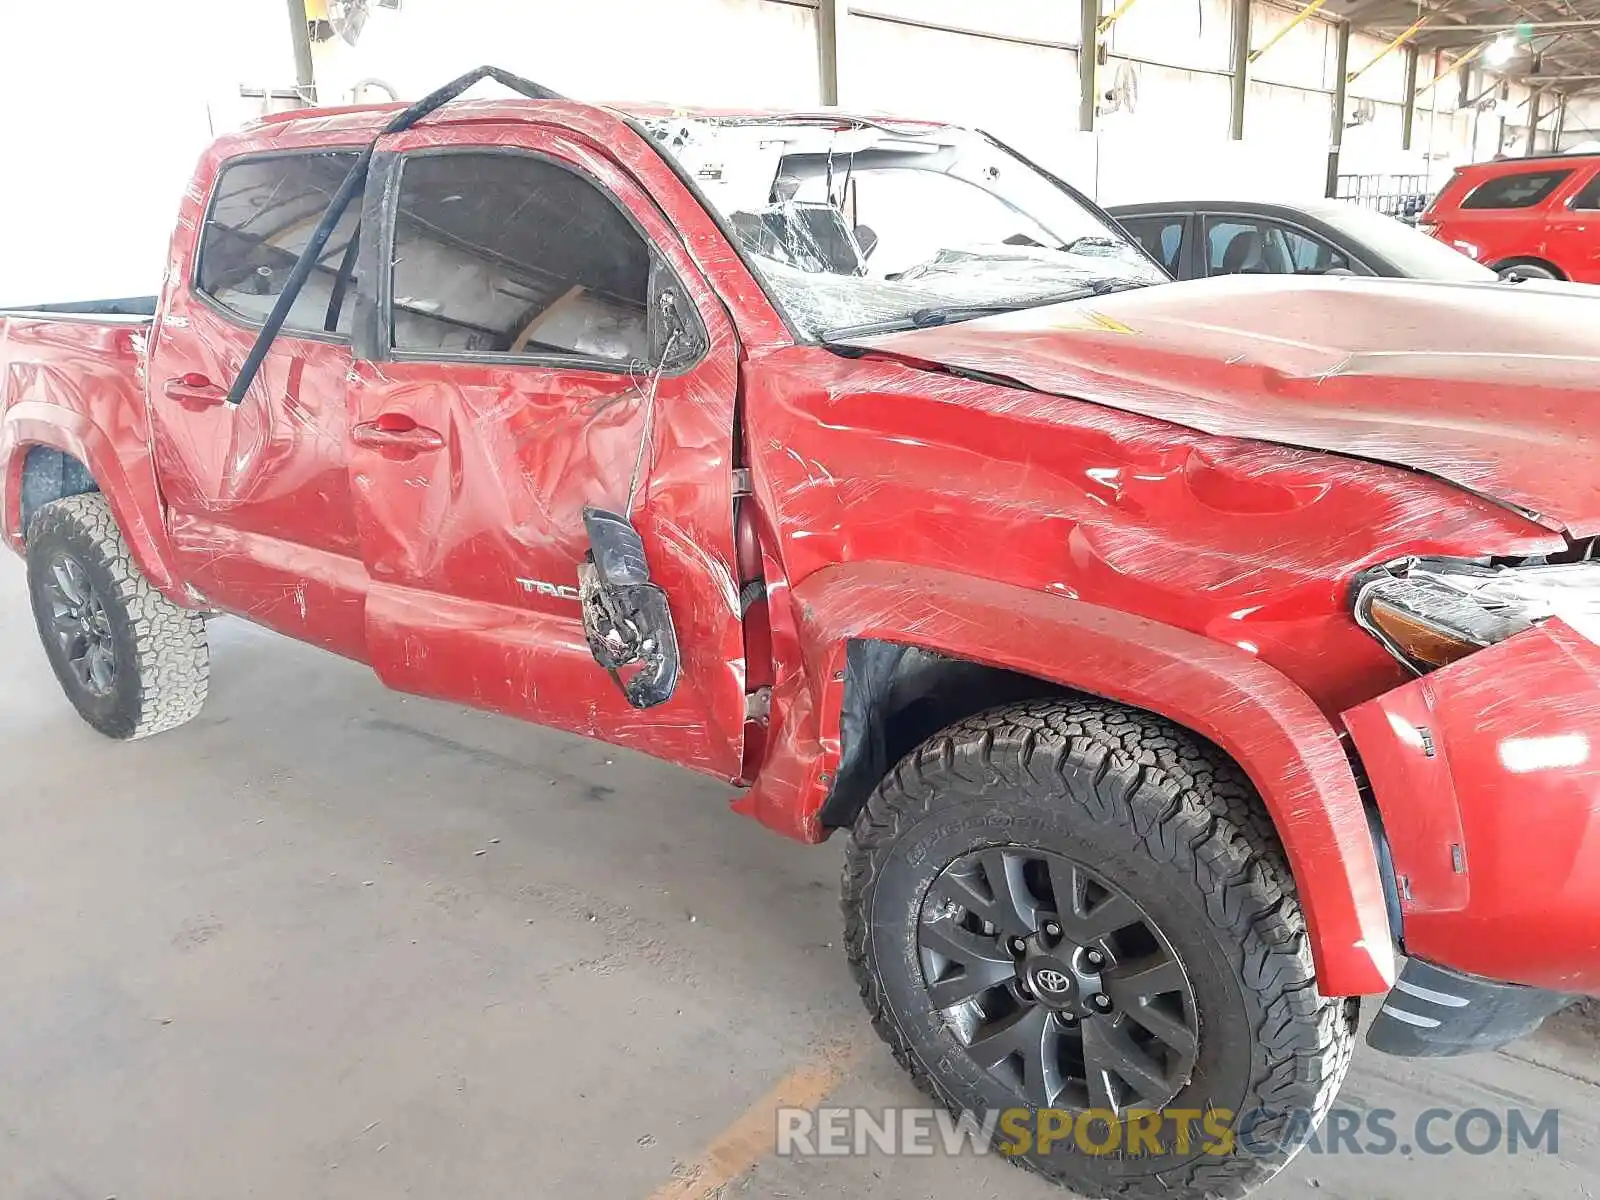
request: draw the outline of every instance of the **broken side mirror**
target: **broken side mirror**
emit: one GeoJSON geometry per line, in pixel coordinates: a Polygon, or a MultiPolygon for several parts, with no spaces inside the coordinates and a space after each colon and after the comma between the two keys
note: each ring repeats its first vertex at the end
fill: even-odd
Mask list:
{"type": "Polygon", "coordinates": [[[697,361],[706,350],[706,336],[697,314],[669,268],[653,254],[648,285],[648,333],[651,366],[670,372],[697,361]]]}
{"type": "Polygon", "coordinates": [[[863,265],[863,273],[865,273],[865,264],[871,257],[879,244],[879,238],[877,234],[871,227],[857,224],[854,228],[853,232],[860,254],[863,265]]]}
{"type": "Polygon", "coordinates": [[[627,517],[608,510],[586,506],[583,514],[591,548],[579,568],[579,590],[585,635],[593,657],[610,674],[633,707],[643,709],[663,703],[673,695],[680,671],[679,648],[665,592],[651,581],[642,539],[627,517]]]}

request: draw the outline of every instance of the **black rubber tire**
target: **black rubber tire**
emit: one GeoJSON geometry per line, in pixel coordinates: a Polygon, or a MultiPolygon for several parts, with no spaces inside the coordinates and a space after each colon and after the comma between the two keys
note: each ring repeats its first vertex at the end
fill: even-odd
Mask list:
{"type": "Polygon", "coordinates": [[[29,591],[41,640],[64,692],[86,722],[107,736],[125,741],[142,738],[180,726],[201,712],[208,688],[209,656],[204,620],[200,614],[177,606],[153,588],[135,565],[103,494],[89,493],[57,500],[41,507],[30,522],[27,539],[29,591]],[[81,563],[104,606],[111,627],[116,673],[110,692],[102,697],[83,687],[73,675],[57,640],[49,632],[51,608],[45,591],[51,562],[64,550],[81,563]]]}
{"type": "Polygon", "coordinates": [[[1024,1107],[1024,1101],[964,1056],[962,1043],[926,998],[916,940],[917,915],[928,884],[956,857],[986,845],[1015,844],[1068,854],[1114,878],[1156,921],[1185,964],[1196,996],[1202,1034],[1194,1077],[1167,1108],[1266,1112],[1274,1115],[1256,1123],[1249,1154],[1203,1155],[1198,1125],[1188,1154],[1179,1154],[1164,1122],[1162,1156],[1090,1155],[1061,1144],[1048,1156],[1012,1159],[1084,1195],[1174,1199],[1242,1196],[1270,1178],[1294,1156],[1294,1144],[1260,1152],[1296,1122],[1320,1124],[1343,1081],[1354,1045],[1356,1003],[1318,994],[1304,920],[1278,841],[1250,783],[1225,755],[1161,718],[1104,701],[1062,699],[1024,702],[970,718],[935,736],[905,758],[879,785],[855,823],[845,865],[843,893],[847,955],[875,1028],[919,1087],[955,1112],[1024,1107]]]}
{"type": "Polygon", "coordinates": [[[1559,272],[1552,268],[1536,262],[1520,260],[1513,260],[1502,264],[1495,268],[1502,279],[1508,278],[1514,274],[1529,279],[1538,279],[1561,280],[1565,278],[1559,272]]]}

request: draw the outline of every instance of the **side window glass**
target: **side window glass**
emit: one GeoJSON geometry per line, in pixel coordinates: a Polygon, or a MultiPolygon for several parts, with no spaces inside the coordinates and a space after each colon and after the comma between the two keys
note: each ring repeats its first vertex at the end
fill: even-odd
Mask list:
{"type": "Polygon", "coordinates": [[[1122,220],[1120,224],[1171,274],[1176,276],[1180,271],[1184,220],[1182,216],[1166,217],[1133,217],[1122,220]]]}
{"type": "Polygon", "coordinates": [[[1205,244],[1208,275],[1251,273],[1284,273],[1289,270],[1280,241],[1270,236],[1271,230],[1260,223],[1241,218],[1207,218],[1205,244]]]}
{"type": "Polygon", "coordinates": [[[401,175],[391,276],[391,324],[394,349],[408,353],[560,357],[624,364],[649,360],[652,255],[646,242],[617,205],[593,183],[554,163],[524,153],[470,152],[417,155],[406,162],[401,175]]]}
{"type": "Polygon", "coordinates": [[[1587,210],[1600,209],[1600,172],[1597,172],[1589,182],[1581,188],[1572,201],[1571,205],[1572,209],[1582,209],[1587,210]]]}
{"type": "MultiPolygon", "coordinates": [[[[200,242],[196,275],[197,289],[248,323],[260,324],[269,315],[311,233],[356,157],[351,151],[277,155],[227,164],[220,173],[200,242]]],[[[347,332],[354,295],[353,272],[361,205],[356,201],[346,211],[329,240],[321,260],[294,301],[284,328],[304,332],[347,332]]]]}
{"type": "Polygon", "coordinates": [[[1355,268],[1346,254],[1325,241],[1292,229],[1281,228],[1285,249],[1291,269],[1295,274],[1322,274],[1334,270],[1355,272],[1355,268]]]}
{"type": "Polygon", "coordinates": [[[1484,182],[1463,199],[1460,205],[1461,209],[1509,209],[1534,207],[1549,197],[1571,174],[1571,170],[1545,170],[1501,175],[1484,182]]]}
{"type": "Polygon", "coordinates": [[[1205,242],[1209,275],[1249,273],[1290,274],[1321,274],[1334,270],[1362,273],[1343,252],[1323,240],[1268,220],[1251,220],[1247,218],[1207,218],[1205,242]]]}

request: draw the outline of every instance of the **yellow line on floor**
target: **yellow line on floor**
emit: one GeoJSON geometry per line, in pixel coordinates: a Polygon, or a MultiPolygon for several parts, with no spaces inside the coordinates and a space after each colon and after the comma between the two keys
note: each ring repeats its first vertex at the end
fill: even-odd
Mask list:
{"type": "Polygon", "coordinates": [[[728,1183],[743,1174],[774,1150],[778,1109],[786,1107],[815,1107],[838,1085],[860,1048],[850,1043],[823,1045],[813,1059],[791,1071],[717,1136],[694,1162],[688,1165],[674,1180],[652,1192],[648,1200],[706,1200],[728,1183]]]}

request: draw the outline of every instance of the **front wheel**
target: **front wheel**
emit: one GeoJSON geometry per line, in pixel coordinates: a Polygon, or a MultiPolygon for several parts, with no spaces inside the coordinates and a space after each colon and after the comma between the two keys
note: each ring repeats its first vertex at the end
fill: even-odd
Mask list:
{"type": "Polygon", "coordinates": [[[1331,1106],[1353,1050],[1355,1005],[1318,995],[1304,921],[1282,853],[1249,782],[1227,757],[1160,718],[1100,701],[1029,702],[971,718],[932,738],[883,780],[856,822],[844,872],[847,953],[876,1028],[919,1085],[955,1112],[1003,1113],[994,1142],[1025,1165],[1085,1195],[1175,1198],[1241,1196],[1279,1171],[1331,1106]]]}
{"type": "Polygon", "coordinates": [[[40,509],[29,524],[27,543],[29,590],[39,635],[64,692],[86,722],[108,737],[128,740],[145,737],[185,723],[200,712],[208,687],[209,655],[203,616],[173,604],[150,585],[136,566],[103,494],[89,493],[53,501],[40,509]]]}

